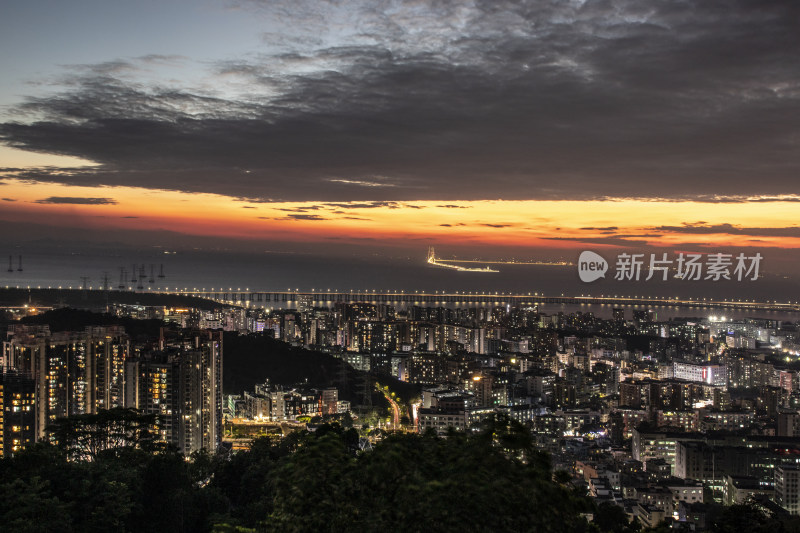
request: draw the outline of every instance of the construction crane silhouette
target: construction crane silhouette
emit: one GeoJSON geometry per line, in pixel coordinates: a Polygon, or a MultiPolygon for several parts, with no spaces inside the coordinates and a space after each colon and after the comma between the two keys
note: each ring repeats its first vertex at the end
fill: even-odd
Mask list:
{"type": "Polygon", "coordinates": [[[123,290],[125,287],[126,274],[127,274],[125,269],[124,267],[120,267],[120,279],[118,287],[118,289],[123,290]]]}
{"type": "Polygon", "coordinates": [[[23,271],[22,264],[22,257],[23,256],[19,255],[18,260],[18,266],[17,271],[23,271]]]}
{"type": "Polygon", "coordinates": [[[154,283],[155,279],[154,278],[154,264],[150,264],[150,272],[149,283],[154,283]]]}

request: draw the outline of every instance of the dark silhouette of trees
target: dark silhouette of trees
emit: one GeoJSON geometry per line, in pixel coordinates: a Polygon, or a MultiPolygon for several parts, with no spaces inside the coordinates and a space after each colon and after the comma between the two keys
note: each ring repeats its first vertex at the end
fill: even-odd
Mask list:
{"type": "Polygon", "coordinates": [[[152,419],[129,410],[114,410],[57,421],[50,433],[60,439],[57,444],[38,443],[0,461],[0,531],[61,532],[135,532],[142,531],[189,532],[210,530],[214,513],[225,513],[227,502],[213,490],[205,490],[199,477],[203,472],[191,468],[183,456],[174,449],[153,444],[151,439],[152,419]]]}
{"type": "MultiPolygon", "coordinates": [[[[621,508],[606,504],[598,506],[572,488],[568,474],[552,472],[549,456],[536,448],[526,428],[506,417],[492,417],[470,432],[453,432],[443,438],[430,431],[424,434],[388,434],[364,452],[358,430],[335,423],[319,425],[315,432],[297,431],[279,440],[266,438],[255,439],[250,450],[233,454],[198,452],[187,458],[172,448],[152,445],[153,419],[128,410],[114,410],[60,421],[51,428],[57,444],[39,443],[0,461],[0,531],[43,532],[228,532],[249,533],[269,531],[510,531],[631,533],[640,530],[638,522],[630,523],[621,508]]],[[[712,531],[795,531],[796,522],[766,514],[757,506],[734,506],[725,511],[712,531]]]]}
{"type": "Polygon", "coordinates": [[[762,533],[787,532],[800,532],[800,517],[779,517],[764,509],[754,502],[727,506],[711,529],[712,533],[739,533],[743,532],[762,533]]]}
{"type": "Polygon", "coordinates": [[[127,448],[135,448],[151,450],[160,445],[154,442],[153,435],[157,430],[156,415],[144,415],[133,409],[116,408],[89,414],[79,415],[58,419],[47,427],[46,431],[53,442],[71,459],[97,460],[99,454],[104,452],[119,453],[127,448]]]}
{"type": "Polygon", "coordinates": [[[591,527],[579,514],[592,509],[590,502],[553,482],[548,457],[533,448],[530,436],[522,426],[505,418],[499,418],[472,435],[454,432],[445,439],[431,434],[393,434],[376,444],[371,452],[358,452],[357,432],[335,425],[321,426],[316,433],[296,434],[296,451],[284,455],[262,442],[245,454],[237,454],[211,482],[224,494],[232,494],[229,524],[261,530],[302,531],[320,530],[399,531],[588,531],[591,527]],[[258,472],[259,478],[269,480],[266,484],[259,482],[259,498],[243,497],[239,478],[230,475],[234,464],[239,472],[258,472]]]}

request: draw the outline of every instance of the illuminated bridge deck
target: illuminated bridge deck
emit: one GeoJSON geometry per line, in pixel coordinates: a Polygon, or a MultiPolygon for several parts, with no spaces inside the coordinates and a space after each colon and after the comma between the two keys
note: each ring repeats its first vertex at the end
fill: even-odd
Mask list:
{"type": "Polygon", "coordinates": [[[324,307],[337,303],[358,303],[435,306],[440,305],[482,306],[493,305],[508,305],[519,307],[554,305],[589,305],[660,307],[673,307],[792,312],[800,312],[800,303],[796,302],[685,299],[656,297],[592,296],[554,296],[538,294],[484,293],[389,292],[365,291],[342,292],[316,291],[309,292],[293,291],[259,292],[232,290],[223,291],[181,290],[170,294],[186,294],[225,303],[254,307],[293,307],[301,301],[308,305],[324,307]]]}

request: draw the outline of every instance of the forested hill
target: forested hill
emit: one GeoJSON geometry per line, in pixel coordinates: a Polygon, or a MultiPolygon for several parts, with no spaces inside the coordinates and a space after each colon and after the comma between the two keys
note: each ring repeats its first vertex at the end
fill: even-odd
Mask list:
{"type": "MultiPolygon", "coordinates": [[[[341,360],[329,354],[292,346],[263,334],[241,334],[226,331],[223,342],[223,390],[225,394],[240,394],[244,391],[253,391],[255,385],[268,380],[272,383],[288,386],[298,384],[316,388],[335,387],[340,390],[340,398],[359,405],[365,401],[365,392],[370,395],[374,405],[384,406],[385,401],[383,395],[374,391],[374,380],[387,385],[405,402],[419,394],[419,388],[388,376],[373,376],[354,369],[341,360]]],[[[87,326],[122,325],[134,342],[157,339],[161,328],[167,326],[162,320],[140,320],[69,308],[61,308],[21,319],[23,324],[48,324],[52,332],[65,331],[83,331],[87,326]]],[[[13,321],[0,325],[4,328],[13,321]]]]}
{"type": "Polygon", "coordinates": [[[240,394],[244,391],[252,391],[255,385],[267,379],[272,383],[285,385],[302,384],[317,388],[334,387],[339,389],[340,398],[358,404],[363,402],[365,385],[375,405],[383,405],[385,401],[381,394],[373,393],[373,380],[387,385],[406,401],[419,393],[418,388],[387,376],[376,377],[352,368],[343,361],[329,354],[293,346],[261,334],[240,335],[235,333],[226,333],[224,337],[224,352],[223,389],[226,394],[240,394]]]}
{"type": "Polygon", "coordinates": [[[210,300],[191,296],[155,293],[112,290],[52,289],[0,288],[0,306],[21,306],[26,304],[34,306],[53,307],[67,307],[97,311],[105,311],[107,303],[130,304],[136,304],[148,306],[185,307],[209,310],[225,306],[210,300]]]}
{"type": "Polygon", "coordinates": [[[37,315],[25,317],[20,322],[24,324],[48,324],[51,332],[66,331],[83,331],[86,327],[95,326],[121,325],[133,339],[141,337],[158,338],[160,328],[165,325],[164,321],[156,319],[142,320],[130,318],[118,317],[110,314],[70,308],[59,308],[37,315]]]}

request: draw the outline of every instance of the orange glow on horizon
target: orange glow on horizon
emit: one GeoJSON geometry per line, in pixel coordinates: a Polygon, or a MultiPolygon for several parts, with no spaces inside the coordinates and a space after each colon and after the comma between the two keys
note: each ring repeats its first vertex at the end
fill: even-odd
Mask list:
{"type": "Polygon", "coordinates": [[[784,221],[797,220],[797,205],[790,202],[707,203],[630,200],[608,201],[421,201],[399,202],[395,206],[365,207],[345,207],[318,202],[254,203],[220,195],[143,189],[130,187],[85,187],[26,182],[7,178],[0,190],[0,219],[89,229],[160,230],[202,236],[313,242],[356,241],[367,238],[388,242],[418,240],[433,244],[484,245],[560,249],[654,246],[675,248],[748,247],[800,248],[800,227],[796,235],[781,236],[778,228],[797,227],[784,221]],[[735,228],[754,228],[746,231],[735,228]]]}

